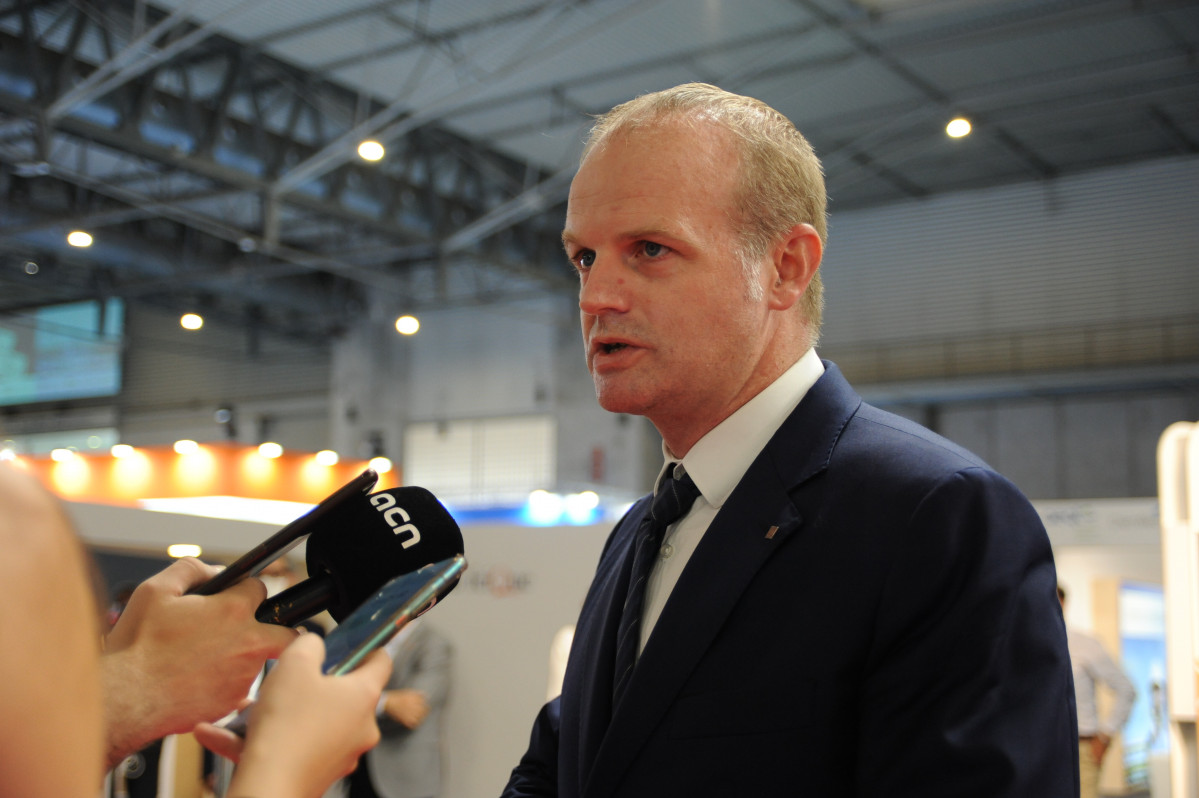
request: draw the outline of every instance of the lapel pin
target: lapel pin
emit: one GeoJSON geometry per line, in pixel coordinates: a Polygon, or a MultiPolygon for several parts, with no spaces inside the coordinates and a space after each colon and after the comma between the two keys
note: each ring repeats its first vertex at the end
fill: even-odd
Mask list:
{"type": "Polygon", "coordinates": [[[770,527],[765,536],[767,540],[773,539],[775,535],[779,528],[777,525],[770,527]]]}

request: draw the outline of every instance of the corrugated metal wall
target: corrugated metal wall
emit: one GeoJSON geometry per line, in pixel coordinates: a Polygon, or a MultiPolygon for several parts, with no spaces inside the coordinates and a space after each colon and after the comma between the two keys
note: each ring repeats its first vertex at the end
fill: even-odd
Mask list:
{"type": "Polygon", "coordinates": [[[182,330],[175,315],[142,311],[127,313],[127,346],[124,358],[124,385],[119,405],[122,439],[132,444],[159,444],[183,437],[218,441],[224,433],[213,417],[220,405],[234,406],[240,441],[257,443],[263,421],[270,436],[292,447],[317,450],[328,445],[328,398],[330,387],[330,355],[328,347],[310,347],[264,335],[253,343],[241,332],[212,321],[196,332],[182,330]]]}
{"type": "Polygon", "coordinates": [[[823,350],[857,380],[874,381],[1196,360],[1199,347],[1199,158],[1148,163],[1056,180],[963,193],[865,211],[837,214],[834,197],[829,249],[824,263],[827,303],[823,350]]]}

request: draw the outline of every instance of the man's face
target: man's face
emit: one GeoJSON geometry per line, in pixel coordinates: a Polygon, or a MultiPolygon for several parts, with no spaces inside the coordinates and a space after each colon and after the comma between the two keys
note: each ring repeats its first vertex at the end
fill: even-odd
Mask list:
{"type": "MultiPolygon", "coordinates": [[[[579,273],[581,318],[587,362],[601,406],[610,411],[648,416],[671,446],[672,438],[686,448],[774,379],[764,361],[773,323],[764,301],[751,299],[738,250],[732,196],[739,165],[734,150],[716,130],[667,124],[626,135],[617,133],[604,148],[594,151],[582,165],[571,187],[563,237],[568,256],[579,273]]],[[[764,268],[756,279],[766,281],[764,268]]]]}

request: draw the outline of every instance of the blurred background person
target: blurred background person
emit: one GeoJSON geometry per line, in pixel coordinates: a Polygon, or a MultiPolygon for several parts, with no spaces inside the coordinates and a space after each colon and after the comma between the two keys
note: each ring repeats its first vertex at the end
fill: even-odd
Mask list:
{"type": "MultiPolygon", "coordinates": [[[[1078,716],[1079,748],[1080,798],[1096,798],[1098,794],[1099,771],[1114,736],[1118,734],[1129,716],[1136,697],[1135,687],[1124,671],[1110,656],[1098,639],[1067,624],[1067,638],[1073,673],[1078,716]],[[1101,719],[1098,713],[1096,687],[1100,684],[1106,685],[1113,692],[1113,700],[1107,714],[1101,719]]],[[[1066,591],[1059,583],[1057,591],[1064,612],[1066,604],[1066,591]]]]}
{"type": "Polygon", "coordinates": [[[393,671],[376,709],[381,736],[379,744],[362,756],[357,769],[329,794],[349,798],[433,798],[440,794],[443,772],[443,718],[451,680],[452,648],[447,638],[421,618],[404,627],[385,649],[393,660],[393,671]]]}

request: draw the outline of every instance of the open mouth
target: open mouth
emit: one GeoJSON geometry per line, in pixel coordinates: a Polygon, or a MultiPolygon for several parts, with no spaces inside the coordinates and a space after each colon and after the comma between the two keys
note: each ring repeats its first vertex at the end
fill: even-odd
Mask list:
{"type": "Polygon", "coordinates": [[[605,354],[610,354],[628,347],[628,344],[617,342],[615,343],[609,343],[601,344],[600,347],[601,352],[605,354]]]}

